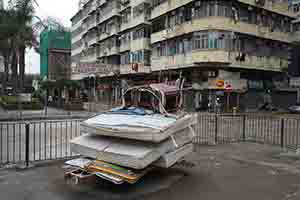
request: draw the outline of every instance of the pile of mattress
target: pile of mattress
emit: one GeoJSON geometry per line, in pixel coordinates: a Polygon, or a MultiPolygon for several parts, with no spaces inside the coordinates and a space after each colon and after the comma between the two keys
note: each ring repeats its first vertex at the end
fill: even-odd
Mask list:
{"type": "Polygon", "coordinates": [[[174,117],[168,117],[161,114],[141,115],[125,114],[113,113],[106,113],[98,115],[92,118],[85,121],[81,124],[81,131],[86,133],[90,133],[99,135],[106,136],[131,139],[143,141],[147,141],[157,143],[162,141],[166,139],[174,133],[180,131],[185,128],[189,127],[195,123],[195,118],[191,115],[186,115],[178,119],[174,117]]]}
{"type": "MultiPolygon", "coordinates": [[[[180,118],[171,117],[160,114],[144,114],[112,112],[108,112],[96,116],[83,122],[81,126],[82,136],[76,138],[71,141],[71,150],[75,153],[99,162],[134,170],[142,171],[141,174],[147,169],[154,166],[168,168],[172,166],[185,156],[193,151],[192,139],[194,135],[192,126],[195,122],[193,115],[186,115],[180,118]]],[[[107,180],[110,176],[112,182],[123,183],[119,179],[126,181],[124,182],[134,183],[135,181],[129,181],[124,178],[115,175],[102,170],[96,170],[97,176],[107,180]]],[[[87,169],[100,169],[94,164],[94,168],[90,165],[84,167],[87,169]]]]}

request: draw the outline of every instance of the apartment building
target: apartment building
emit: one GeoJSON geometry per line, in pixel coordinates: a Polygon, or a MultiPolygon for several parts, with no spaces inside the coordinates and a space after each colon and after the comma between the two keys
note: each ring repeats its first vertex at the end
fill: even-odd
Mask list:
{"type": "MultiPolygon", "coordinates": [[[[290,56],[290,49],[295,37],[293,25],[296,15],[289,0],[154,0],[124,0],[120,1],[114,0],[106,0],[92,1],[87,2],[81,10],[72,18],[73,28],[72,53],[74,72],[94,73],[103,78],[114,75],[129,80],[133,78],[132,74],[146,78],[150,77],[158,81],[167,80],[172,81],[183,75],[188,83],[198,92],[196,100],[206,105],[208,101],[213,102],[218,98],[226,101],[229,107],[228,99],[235,99],[233,104],[240,104],[240,94],[252,89],[264,90],[266,86],[271,84],[273,78],[279,76],[288,68],[290,56]],[[226,95],[226,90],[232,94],[226,95]]],[[[195,100],[193,95],[189,101],[195,100]]]]}
{"type": "Polygon", "coordinates": [[[152,30],[151,39],[152,52],[151,63],[152,72],[168,70],[181,70],[186,73],[189,80],[199,92],[199,101],[215,103],[217,98],[228,107],[239,106],[241,94],[250,93],[257,90],[262,91],[272,87],[272,79],[278,76],[288,68],[289,58],[289,51],[292,40],[292,21],[296,18],[291,11],[288,1],[202,1],[196,1],[156,0],[154,4],[151,13],[152,30]]]}
{"type": "Polygon", "coordinates": [[[300,1],[298,0],[289,0],[289,5],[292,11],[293,12],[297,14],[298,17],[300,13],[300,1]]]}
{"type": "Polygon", "coordinates": [[[290,6],[293,12],[294,12],[298,19],[294,20],[293,23],[293,42],[291,50],[291,61],[289,67],[289,73],[291,76],[295,76],[299,77],[300,75],[300,18],[299,20],[300,14],[300,1],[298,0],[291,0],[290,2],[290,6]]]}

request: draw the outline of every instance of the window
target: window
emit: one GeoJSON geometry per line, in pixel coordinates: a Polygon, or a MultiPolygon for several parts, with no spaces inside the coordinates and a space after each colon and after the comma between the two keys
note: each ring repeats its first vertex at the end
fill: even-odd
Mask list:
{"type": "Polygon", "coordinates": [[[131,15],[131,9],[129,8],[125,10],[121,15],[122,15],[121,20],[122,23],[128,23],[130,21],[131,15]]]}
{"type": "Polygon", "coordinates": [[[163,3],[167,1],[165,0],[152,0],[152,7],[154,7],[158,6],[163,3]]]}
{"type": "Polygon", "coordinates": [[[187,6],[186,6],[184,10],[184,21],[190,21],[192,18],[192,4],[191,4],[187,6]]]}
{"type": "Polygon", "coordinates": [[[194,17],[196,18],[200,18],[208,16],[207,10],[208,6],[208,2],[203,2],[199,0],[197,0],[196,2],[195,0],[194,7],[194,17]]]}
{"type": "Polygon", "coordinates": [[[151,61],[151,51],[145,50],[144,53],[144,61],[145,65],[148,65],[149,66],[151,62],[150,59],[151,61]]]}
{"type": "Polygon", "coordinates": [[[174,56],[176,53],[176,42],[173,40],[171,40],[167,42],[168,48],[168,56],[174,56]]]}
{"type": "Polygon", "coordinates": [[[133,17],[137,17],[141,15],[146,11],[146,7],[144,3],[141,3],[141,4],[133,8],[133,17]]]}
{"type": "Polygon", "coordinates": [[[148,38],[150,37],[150,33],[149,28],[143,27],[145,28],[141,28],[133,31],[133,40],[144,38],[148,38]]]}
{"type": "Polygon", "coordinates": [[[216,33],[218,34],[217,43],[217,48],[220,49],[225,49],[226,41],[226,37],[225,33],[216,33]]]}
{"type": "Polygon", "coordinates": [[[187,53],[191,51],[192,49],[192,43],[190,38],[187,38],[183,40],[183,45],[184,53],[187,53]]]}
{"type": "Polygon", "coordinates": [[[249,23],[248,22],[250,21],[250,17],[251,15],[248,9],[243,7],[242,6],[239,10],[239,19],[243,22],[249,23]]]}
{"type": "Polygon", "coordinates": [[[217,33],[209,33],[208,36],[208,47],[209,49],[213,49],[217,48],[217,38],[218,40],[217,35],[217,33]]]}
{"type": "Polygon", "coordinates": [[[195,34],[194,32],[193,39],[193,49],[207,49],[208,47],[208,33],[206,32],[196,32],[195,34]]]}
{"type": "Polygon", "coordinates": [[[158,32],[164,30],[166,28],[165,24],[166,18],[164,17],[162,17],[152,23],[152,33],[158,32]]]}
{"type": "Polygon", "coordinates": [[[208,3],[208,16],[215,16],[216,15],[215,8],[215,3],[216,2],[212,1],[208,3]]]}

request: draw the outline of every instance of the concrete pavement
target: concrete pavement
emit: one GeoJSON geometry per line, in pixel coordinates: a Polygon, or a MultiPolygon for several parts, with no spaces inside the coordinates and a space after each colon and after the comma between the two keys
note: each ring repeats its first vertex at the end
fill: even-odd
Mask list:
{"type": "Polygon", "coordinates": [[[296,200],[300,199],[300,162],[296,159],[290,159],[278,156],[282,149],[271,146],[248,143],[239,143],[214,146],[198,146],[193,154],[188,157],[187,162],[196,164],[192,169],[190,165],[178,164],[175,169],[167,170],[158,170],[147,175],[142,181],[135,185],[128,185],[116,186],[103,181],[93,185],[80,185],[74,186],[66,184],[63,178],[62,162],[55,162],[42,164],[37,167],[26,170],[0,170],[0,187],[1,199],[20,200],[79,200],[112,199],[130,199],[161,200],[169,199],[180,200],[184,199],[197,200],[220,200],[218,199],[247,200],[259,199],[268,200],[296,200]]]}

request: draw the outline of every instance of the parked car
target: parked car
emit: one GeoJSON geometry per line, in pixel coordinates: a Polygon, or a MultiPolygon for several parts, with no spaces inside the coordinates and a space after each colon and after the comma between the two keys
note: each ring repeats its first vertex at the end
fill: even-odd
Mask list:
{"type": "Polygon", "coordinates": [[[300,104],[295,104],[297,105],[290,106],[288,109],[290,112],[291,113],[300,114],[300,104]]]}
{"type": "Polygon", "coordinates": [[[278,108],[273,105],[270,103],[267,103],[263,104],[263,105],[259,107],[259,111],[263,111],[272,112],[278,111],[278,108]]]}

